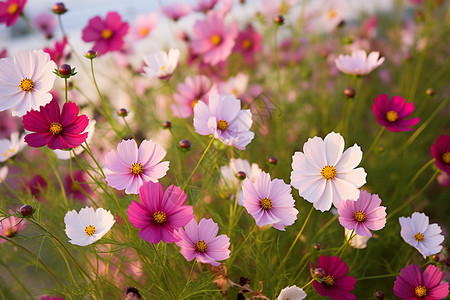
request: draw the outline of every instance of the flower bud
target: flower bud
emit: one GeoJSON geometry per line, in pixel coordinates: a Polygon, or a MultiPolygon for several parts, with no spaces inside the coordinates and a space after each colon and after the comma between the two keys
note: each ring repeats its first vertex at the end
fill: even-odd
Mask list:
{"type": "Polygon", "coordinates": [[[70,65],[66,64],[64,64],[60,66],[58,70],[61,75],[64,76],[70,76],[71,72],[72,69],[71,69],[70,65]]]}
{"type": "Polygon", "coordinates": [[[126,117],[128,114],[127,110],[124,108],[122,108],[117,111],[117,115],[121,117],[126,117]]]}
{"type": "Polygon", "coordinates": [[[439,262],[440,260],[440,259],[439,255],[435,254],[437,255],[433,255],[432,258],[435,262],[439,262]]]}
{"type": "Polygon", "coordinates": [[[274,21],[274,23],[278,25],[283,25],[285,21],[285,20],[283,16],[279,15],[280,16],[275,17],[273,21],[274,21]]]}
{"type": "Polygon", "coordinates": [[[433,96],[435,93],[434,89],[430,88],[429,87],[426,91],[426,95],[431,96],[433,96]]]}
{"type": "Polygon", "coordinates": [[[384,293],[380,290],[379,289],[376,293],[376,298],[379,299],[384,299],[384,293]]]}
{"type": "Polygon", "coordinates": [[[164,129],[170,129],[172,125],[170,121],[165,121],[162,126],[163,126],[164,129]]]}
{"type": "Polygon", "coordinates": [[[240,171],[236,173],[236,177],[240,180],[244,180],[246,177],[246,173],[242,171],[240,171]]]}
{"type": "Polygon", "coordinates": [[[325,275],[325,271],[321,268],[317,268],[315,269],[314,270],[314,275],[318,278],[320,279],[324,277],[325,275]]]}
{"type": "Polygon", "coordinates": [[[24,218],[25,217],[26,217],[32,214],[33,212],[33,207],[27,204],[20,207],[20,212],[24,218]]]}
{"type": "Polygon", "coordinates": [[[322,248],[321,247],[320,244],[316,243],[315,245],[314,243],[314,249],[318,251],[322,248]]]}
{"type": "Polygon", "coordinates": [[[268,160],[269,165],[270,164],[274,164],[273,165],[277,164],[278,160],[276,157],[272,156],[270,156],[268,160]]]}
{"type": "Polygon", "coordinates": [[[96,56],[97,58],[98,52],[99,51],[90,50],[86,52],[85,57],[89,59],[94,59],[96,56]]]}
{"type": "Polygon", "coordinates": [[[67,10],[64,4],[65,3],[60,2],[59,3],[55,3],[53,7],[53,12],[56,14],[61,15],[67,12],[67,10]]]}
{"type": "Polygon", "coordinates": [[[191,147],[191,142],[188,140],[186,139],[179,142],[179,147],[183,149],[190,149],[191,147]]]}
{"type": "Polygon", "coordinates": [[[125,296],[124,299],[127,300],[137,300],[141,299],[141,296],[137,288],[135,287],[129,287],[125,289],[124,296],[125,296]]]}
{"type": "Polygon", "coordinates": [[[344,94],[346,97],[351,99],[355,97],[356,92],[353,88],[349,87],[350,88],[346,88],[344,91],[344,94]]]}

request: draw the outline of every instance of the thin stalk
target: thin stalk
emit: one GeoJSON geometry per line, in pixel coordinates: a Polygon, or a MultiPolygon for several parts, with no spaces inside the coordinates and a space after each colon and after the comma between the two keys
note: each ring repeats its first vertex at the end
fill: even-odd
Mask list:
{"type": "Polygon", "coordinates": [[[230,267],[236,258],[237,256],[237,255],[240,251],[244,245],[253,233],[258,227],[258,226],[256,223],[255,225],[244,240],[240,245],[238,249],[237,250],[233,252],[233,257],[227,262],[230,267]]]}
{"type": "Polygon", "coordinates": [[[166,266],[165,265],[160,257],[155,245],[152,242],[151,244],[153,248],[158,261],[159,261],[162,271],[164,279],[165,284],[171,295],[173,299],[176,299],[176,297],[173,292],[173,289],[171,289],[168,283],[168,282],[165,270],[166,270],[166,266]]]}
{"type": "Polygon", "coordinates": [[[98,206],[94,200],[92,198],[81,186],[75,179],[74,176],[73,171],[72,154],[75,156],[76,156],[75,152],[73,149],[70,153],[69,164],[69,173],[73,184],[74,183],[76,185],[77,189],[79,189],[91,202],[95,208],[98,208],[98,206]]]}
{"type": "Polygon", "coordinates": [[[339,258],[343,255],[346,249],[350,243],[351,240],[356,236],[355,231],[354,229],[353,229],[350,234],[350,238],[349,236],[348,240],[346,236],[345,239],[346,240],[342,246],[337,250],[336,254],[338,254],[341,249],[342,249],[341,253],[339,254],[339,258]]]}
{"type": "Polygon", "coordinates": [[[216,138],[212,137],[209,143],[205,149],[203,153],[193,171],[184,184],[182,188],[183,190],[187,187],[198,168],[206,155],[207,152],[210,148],[212,144],[215,139],[216,138]]]}
{"type": "MultiPolygon", "coordinates": [[[[10,274],[19,285],[21,288],[21,290],[23,290],[31,300],[35,299],[34,298],[30,292],[20,280],[15,274],[17,272],[14,272],[9,268],[7,264],[0,261],[0,263],[10,274]]],[[[5,297],[4,299],[6,299],[5,297]]]]}
{"type": "Polygon", "coordinates": [[[385,131],[386,127],[382,126],[382,127],[379,131],[372,144],[369,149],[365,154],[363,159],[362,160],[361,164],[366,161],[366,160],[369,156],[370,152],[371,153],[378,143],[380,138],[384,131],[385,131]]]}
{"type": "Polygon", "coordinates": [[[190,284],[192,276],[195,266],[197,262],[197,258],[195,258],[192,264],[192,265],[188,279],[185,286],[183,288],[182,293],[181,291],[180,296],[182,296],[187,286],[190,284]]]}
{"type": "Polygon", "coordinates": [[[62,193],[64,203],[67,209],[68,207],[69,209],[69,205],[67,197],[64,186],[58,171],[53,163],[50,163],[52,169],[58,182],[59,186],[61,190],[61,195],[62,193]]]}
{"type": "Polygon", "coordinates": [[[126,126],[132,137],[136,142],[137,140],[135,134],[134,134],[129,125],[127,121],[126,120],[125,116],[122,116],[123,121],[124,121],[126,126]]]}
{"type": "Polygon", "coordinates": [[[315,280],[313,279],[311,279],[308,283],[304,285],[301,289],[303,289],[303,290],[308,286],[315,280]]]}
{"type": "Polygon", "coordinates": [[[404,190],[404,194],[408,191],[411,186],[416,180],[423,172],[423,171],[435,162],[435,160],[434,158],[430,160],[425,164],[424,164],[410,181],[404,190]]]}
{"type": "Polygon", "coordinates": [[[382,278],[386,278],[400,275],[400,273],[393,273],[391,274],[377,275],[373,276],[369,276],[357,278],[356,281],[367,280],[382,278]]]}

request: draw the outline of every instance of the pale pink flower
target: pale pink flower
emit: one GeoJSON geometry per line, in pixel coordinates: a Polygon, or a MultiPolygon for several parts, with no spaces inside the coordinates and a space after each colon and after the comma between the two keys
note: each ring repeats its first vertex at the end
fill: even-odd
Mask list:
{"type": "Polygon", "coordinates": [[[384,62],[385,58],[383,57],[380,58],[380,52],[371,52],[368,56],[364,50],[357,50],[353,51],[351,56],[347,55],[339,55],[337,59],[335,60],[336,66],[341,72],[352,75],[366,75],[368,74],[378,67],[384,62]]]}
{"type": "Polygon", "coordinates": [[[140,14],[136,19],[135,24],[131,29],[131,33],[133,37],[137,40],[142,39],[148,36],[153,30],[156,27],[158,18],[157,19],[157,14],[152,12],[146,15],[140,14]]]}
{"type": "Polygon", "coordinates": [[[187,15],[191,12],[192,8],[189,4],[185,3],[172,3],[174,4],[167,5],[163,7],[162,6],[162,11],[164,15],[165,15],[169,18],[175,21],[177,21],[182,17],[183,17],[187,15]]]}
{"type": "MultiPolygon", "coordinates": [[[[6,218],[0,218],[1,219],[0,224],[0,235],[10,238],[14,237],[15,236],[17,232],[21,231],[26,225],[25,221],[24,220],[13,215],[15,212],[11,210],[9,210],[9,214],[11,214],[11,216],[6,218]]],[[[0,244],[8,241],[5,240],[5,239],[0,238],[0,244]]]]}
{"type": "Polygon", "coordinates": [[[32,19],[32,22],[36,28],[40,31],[45,35],[47,39],[51,39],[52,38],[58,23],[57,19],[54,14],[50,13],[51,12],[44,11],[37,15],[32,19]]]}

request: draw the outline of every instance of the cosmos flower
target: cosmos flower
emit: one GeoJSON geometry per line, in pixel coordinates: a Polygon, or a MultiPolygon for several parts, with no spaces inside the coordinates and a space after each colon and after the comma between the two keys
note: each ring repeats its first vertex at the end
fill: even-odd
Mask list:
{"type": "Polygon", "coordinates": [[[37,29],[43,34],[45,35],[47,39],[51,39],[52,38],[58,23],[57,19],[54,14],[50,13],[51,12],[44,11],[37,15],[32,19],[32,22],[37,29]]]}
{"type": "Polygon", "coordinates": [[[196,104],[194,108],[194,125],[196,132],[202,135],[207,135],[211,134],[227,146],[233,146],[239,149],[244,150],[254,137],[254,133],[250,129],[252,122],[252,113],[248,110],[241,110],[241,101],[237,99],[232,95],[221,95],[211,92],[208,105],[201,101],[196,104]]]}
{"type": "Polygon", "coordinates": [[[448,135],[441,135],[431,147],[431,153],[432,155],[435,159],[436,166],[441,170],[449,174],[450,174],[450,136],[448,135]]]}
{"type": "Polygon", "coordinates": [[[239,34],[237,37],[235,45],[232,52],[237,52],[241,53],[243,57],[245,62],[250,63],[254,62],[256,54],[261,50],[261,42],[262,36],[255,30],[254,30],[253,26],[249,25],[245,30],[239,32],[239,34]]]}
{"type": "Polygon", "coordinates": [[[361,162],[362,156],[362,152],[359,146],[355,144],[344,152],[344,139],[339,133],[331,132],[323,139],[319,137],[310,138],[303,146],[304,153],[296,151],[293,157],[291,179],[291,185],[299,190],[299,194],[308,201],[312,203],[317,210],[326,211],[330,209],[332,204],[338,208],[339,201],[343,199],[357,199],[359,195],[358,188],[365,184],[367,174],[363,168],[355,168],[361,162]]]}
{"type": "Polygon", "coordinates": [[[8,0],[5,2],[0,2],[0,24],[2,23],[6,23],[6,26],[9,27],[15,24],[22,13],[26,4],[27,0],[8,0]]]}
{"type": "Polygon", "coordinates": [[[86,140],[88,133],[84,131],[88,124],[89,120],[86,115],[78,116],[79,110],[78,106],[72,102],[64,103],[61,112],[57,100],[52,100],[49,104],[40,107],[40,111],[32,110],[27,113],[23,118],[24,128],[31,132],[25,136],[25,142],[31,147],[42,147],[46,145],[51,149],[65,149],[78,147],[86,140]]]}
{"type": "Polygon", "coordinates": [[[247,74],[242,73],[238,73],[236,76],[228,78],[229,79],[225,82],[220,83],[219,88],[219,93],[222,94],[231,94],[237,97],[243,96],[246,91],[248,87],[248,83],[249,77],[247,74]]]}
{"type": "Polygon", "coordinates": [[[347,55],[339,55],[335,62],[336,66],[341,72],[352,75],[366,75],[368,74],[381,65],[385,61],[384,57],[379,58],[380,55],[379,52],[371,52],[368,57],[364,50],[357,50],[353,51],[351,56],[347,55]]]}
{"type": "Polygon", "coordinates": [[[181,17],[183,17],[187,15],[191,12],[192,8],[189,4],[185,3],[172,3],[174,4],[167,5],[162,7],[162,10],[163,14],[174,21],[178,21],[181,17]]]}
{"type": "Polygon", "coordinates": [[[180,51],[177,49],[171,48],[167,54],[165,51],[161,51],[154,53],[152,53],[144,57],[144,61],[147,66],[143,67],[144,73],[141,75],[151,78],[158,78],[162,80],[168,79],[177,66],[180,56],[180,51]]]}
{"type": "Polygon", "coordinates": [[[117,153],[113,150],[106,154],[105,159],[105,166],[107,170],[106,175],[106,180],[111,187],[121,190],[125,188],[125,193],[130,194],[137,194],[141,186],[148,181],[157,182],[159,178],[165,176],[169,168],[169,161],[160,162],[167,153],[162,146],[150,140],[143,140],[138,149],[138,147],[134,139],[129,140],[123,140],[117,147],[117,153]]]}
{"type": "Polygon", "coordinates": [[[148,36],[153,30],[156,27],[158,18],[156,13],[153,13],[153,12],[146,15],[141,14],[137,17],[135,21],[135,25],[131,28],[131,33],[134,38],[134,39],[139,40],[144,38],[148,36]]]}
{"type": "Polygon", "coordinates": [[[214,6],[220,1],[218,0],[198,0],[198,4],[197,5],[193,10],[197,12],[201,12],[206,13],[214,8],[214,6]]]}
{"type": "Polygon", "coordinates": [[[86,207],[81,209],[79,213],[74,210],[67,212],[64,218],[65,228],[66,235],[70,238],[69,242],[76,245],[83,246],[89,245],[102,238],[111,228],[115,222],[112,214],[108,211],[102,208],[98,208],[95,210],[91,207],[86,207]]]}
{"type": "Polygon", "coordinates": [[[67,44],[67,37],[66,39],[65,35],[61,41],[56,40],[53,49],[48,47],[44,48],[43,51],[49,54],[51,59],[55,62],[58,67],[68,60],[70,56],[70,52],[65,52],[65,48],[67,44]]]}
{"type": "MultiPolygon", "coordinates": [[[[83,133],[87,133],[88,135],[85,141],[89,145],[94,135],[95,131],[96,120],[91,120],[86,128],[83,133]]],[[[55,149],[53,151],[58,159],[62,160],[66,160],[70,159],[72,153],[68,151],[55,149]]],[[[81,145],[73,149],[76,155],[77,155],[81,154],[84,150],[83,146],[81,145]]]]}
{"type": "MultiPolygon", "coordinates": [[[[11,214],[11,216],[6,218],[0,218],[0,235],[10,238],[14,237],[17,233],[18,232],[22,230],[26,227],[26,221],[13,215],[15,212],[11,210],[8,210],[9,214],[11,214]]],[[[0,244],[8,241],[5,240],[5,239],[0,238],[0,244]]],[[[2,170],[0,168],[0,174],[2,170]]]]}
{"type": "Polygon", "coordinates": [[[121,49],[124,43],[123,37],[127,34],[129,27],[128,23],[122,21],[120,14],[116,12],[109,12],[104,20],[99,16],[96,16],[90,19],[87,26],[82,30],[82,39],[86,42],[94,42],[92,49],[96,51],[101,55],[111,51],[117,51],[121,49]]]}
{"type": "Polygon", "coordinates": [[[23,149],[26,145],[24,138],[25,134],[19,135],[19,132],[14,132],[13,134],[12,132],[10,139],[0,139],[0,162],[3,162],[14,156],[23,149]]]}
{"type": "Polygon", "coordinates": [[[243,183],[243,192],[244,196],[243,205],[246,209],[248,213],[252,215],[255,219],[256,223],[259,227],[270,224],[274,226],[276,229],[284,231],[284,228],[293,224],[297,218],[298,210],[294,208],[295,203],[291,193],[291,187],[282,180],[278,179],[271,180],[270,175],[262,171],[253,184],[250,179],[246,178],[243,183]]]}
{"type": "Polygon", "coordinates": [[[218,14],[211,11],[207,15],[207,20],[197,20],[194,26],[194,32],[195,36],[191,44],[191,48],[194,54],[198,54],[203,56],[203,61],[208,64],[215,65],[227,59],[231,53],[234,46],[238,31],[236,24],[231,24],[227,27],[225,26],[223,17],[218,14]]]}
{"type": "Polygon", "coordinates": [[[198,262],[210,264],[214,266],[218,266],[221,264],[216,261],[221,261],[229,258],[230,250],[229,251],[230,243],[230,239],[225,235],[221,235],[217,236],[219,228],[218,224],[211,219],[203,219],[198,223],[193,219],[182,229],[177,230],[176,235],[181,239],[175,243],[181,248],[180,252],[185,257],[187,261],[191,261],[196,257],[198,262]]]}
{"type": "Polygon", "coordinates": [[[406,120],[414,110],[414,106],[412,102],[406,103],[405,99],[398,96],[393,96],[390,102],[388,95],[382,94],[377,97],[372,107],[373,113],[375,114],[376,120],[380,125],[385,126],[388,130],[393,132],[410,131],[415,129],[409,127],[416,125],[420,120],[418,117],[406,120]]]}
{"type": "Polygon", "coordinates": [[[2,166],[4,167],[0,167],[0,186],[6,178],[7,177],[9,168],[6,166],[2,166]]]}
{"type": "MultiPolygon", "coordinates": [[[[350,268],[341,259],[336,256],[331,257],[323,255],[319,259],[316,267],[324,270],[324,277],[318,281],[313,281],[313,286],[320,295],[324,297],[328,296],[333,300],[339,300],[343,299],[350,300],[357,298],[351,292],[354,288],[356,281],[353,276],[346,276],[350,268]]],[[[311,270],[314,270],[312,263],[310,263],[311,270]]]]}
{"type": "Polygon", "coordinates": [[[367,236],[363,236],[361,235],[355,234],[353,230],[348,230],[350,229],[345,228],[344,233],[346,240],[350,240],[349,242],[349,245],[354,248],[357,249],[363,249],[367,247],[367,244],[368,240],[372,237],[367,236]],[[350,239],[352,237],[351,241],[350,239]]]}
{"type": "Polygon", "coordinates": [[[277,300],[301,300],[306,298],[307,294],[300,288],[295,285],[291,286],[289,286],[285,288],[282,290],[277,298],[277,300]]]}
{"type": "Polygon", "coordinates": [[[400,217],[399,220],[401,227],[401,231],[400,233],[405,242],[409,244],[415,248],[423,255],[424,259],[428,256],[439,253],[443,247],[440,244],[444,241],[444,237],[441,233],[441,229],[439,225],[435,223],[433,224],[429,224],[429,218],[424,213],[414,212],[411,217],[400,217]]]}
{"type": "Polygon", "coordinates": [[[377,194],[372,195],[364,190],[360,190],[360,194],[358,200],[341,200],[338,205],[339,221],[342,226],[350,230],[354,230],[357,235],[372,237],[370,230],[379,230],[385,227],[386,219],[386,207],[380,206],[381,200],[377,194]]]}
{"type": "Polygon", "coordinates": [[[171,185],[164,192],[160,183],[154,183],[150,181],[142,185],[139,191],[139,196],[142,204],[136,201],[132,201],[127,210],[128,219],[133,226],[140,229],[139,233],[139,237],[151,243],[156,244],[160,241],[171,243],[179,241],[180,237],[175,234],[175,230],[187,225],[194,217],[192,206],[184,205],[186,201],[187,196],[181,188],[177,186],[171,185]]]}
{"type": "Polygon", "coordinates": [[[31,109],[35,109],[50,102],[53,96],[48,92],[52,89],[56,76],[52,71],[56,68],[56,64],[50,60],[50,56],[42,50],[33,50],[31,51],[20,51],[12,58],[0,59],[0,111],[11,109],[13,116],[22,116],[31,109]]]}
{"type": "Polygon", "coordinates": [[[439,268],[433,265],[429,265],[422,273],[417,265],[411,264],[400,270],[400,276],[397,276],[395,281],[393,290],[395,295],[400,298],[410,300],[434,300],[443,299],[447,297],[449,293],[449,282],[443,282],[441,283],[443,275],[439,268]]]}

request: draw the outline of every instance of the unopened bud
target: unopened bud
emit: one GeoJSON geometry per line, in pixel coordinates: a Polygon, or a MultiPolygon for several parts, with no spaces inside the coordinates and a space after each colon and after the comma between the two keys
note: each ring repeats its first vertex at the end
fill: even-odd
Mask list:
{"type": "Polygon", "coordinates": [[[440,260],[440,259],[439,255],[435,254],[437,255],[433,255],[432,257],[435,262],[439,262],[440,260]]]}
{"type": "Polygon", "coordinates": [[[67,77],[71,75],[71,73],[72,69],[71,69],[70,65],[66,64],[61,65],[58,69],[59,73],[63,76],[66,77],[67,75],[67,77]]]}
{"type": "Polygon", "coordinates": [[[59,3],[55,3],[53,7],[53,11],[54,13],[59,15],[63,14],[68,11],[67,10],[64,4],[65,3],[60,2],[59,3]]]}
{"type": "Polygon", "coordinates": [[[384,293],[382,291],[378,290],[376,293],[376,298],[379,299],[384,299],[384,293]]]}
{"type": "Polygon", "coordinates": [[[346,88],[344,91],[344,95],[348,98],[350,98],[350,99],[355,97],[356,92],[353,88],[349,87],[350,88],[346,88]]]}
{"type": "Polygon", "coordinates": [[[273,165],[277,164],[278,160],[276,157],[272,156],[270,156],[268,160],[269,165],[270,164],[274,164],[273,165]]]}
{"type": "Polygon", "coordinates": [[[315,269],[314,270],[314,274],[317,278],[321,279],[321,278],[325,277],[325,271],[321,268],[317,268],[315,269]]]}
{"type": "Polygon", "coordinates": [[[236,173],[236,177],[240,180],[244,180],[246,177],[246,173],[242,171],[240,171],[236,173]]]}
{"type": "Polygon", "coordinates": [[[27,204],[20,207],[20,212],[22,215],[22,216],[26,217],[32,214],[33,212],[33,207],[27,204]]]}
{"type": "Polygon", "coordinates": [[[433,96],[435,93],[434,89],[430,88],[429,87],[426,91],[426,95],[431,96],[433,96]]]}
{"type": "Polygon", "coordinates": [[[162,126],[163,126],[164,129],[170,129],[172,125],[173,124],[169,121],[165,121],[162,126]]]}
{"type": "Polygon", "coordinates": [[[141,296],[137,288],[135,287],[128,287],[127,289],[126,287],[124,294],[125,298],[123,299],[128,300],[137,300],[141,299],[141,296]]]}
{"type": "Polygon", "coordinates": [[[89,59],[93,59],[98,56],[98,51],[90,50],[86,52],[85,57],[89,59]]]}
{"type": "Polygon", "coordinates": [[[191,147],[191,142],[188,140],[186,139],[179,142],[179,147],[183,149],[190,149],[191,147]]]}
{"type": "Polygon", "coordinates": [[[320,244],[316,243],[315,245],[314,243],[314,249],[318,251],[322,248],[321,247],[320,244]]]}
{"type": "Polygon", "coordinates": [[[282,15],[278,15],[280,16],[275,17],[273,21],[274,21],[275,24],[279,25],[283,25],[285,21],[284,17],[282,15]]]}
{"type": "Polygon", "coordinates": [[[117,115],[121,117],[126,117],[128,115],[128,111],[124,108],[122,108],[117,111],[117,115]]]}

